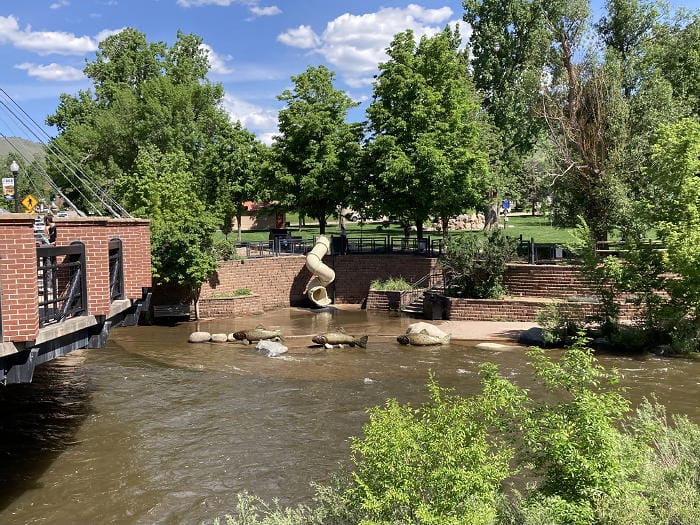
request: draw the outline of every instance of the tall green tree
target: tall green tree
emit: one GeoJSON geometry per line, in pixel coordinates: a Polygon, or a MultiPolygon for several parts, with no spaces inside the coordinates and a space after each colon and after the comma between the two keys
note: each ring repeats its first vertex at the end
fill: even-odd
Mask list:
{"type": "Polygon", "coordinates": [[[152,263],[154,268],[154,277],[162,282],[179,284],[197,290],[201,284],[216,267],[216,261],[212,254],[212,236],[218,224],[217,216],[208,212],[207,206],[201,195],[191,190],[196,180],[186,154],[182,150],[162,153],[155,148],[141,148],[136,160],[133,173],[124,174],[116,180],[115,187],[122,195],[123,202],[136,216],[147,217],[151,220],[152,263]]]}
{"type": "MultiPolygon", "coordinates": [[[[234,132],[228,117],[221,107],[223,87],[206,79],[209,63],[200,36],[178,33],[174,44],[169,46],[162,42],[148,42],[144,34],[134,29],[126,29],[100,42],[95,59],[86,65],[84,72],[93,83],[93,88],[74,95],[64,94],[56,111],[46,122],[58,128],[59,134],[49,146],[49,152],[58,147],[68,154],[76,165],[133,214],[152,218],[153,259],[154,273],[161,281],[178,282],[195,288],[212,268],[210,255],[211,235],[223,215],[224,207],[215,205],[213,196],[222,194],[211,190],[212,181],[221,176],[222,169],[215,155],[207,155],[207,145],[230,139],[234,132]]],[[[103,213],[99,203],[92,202],[81,181],[63,170],[61,162],[49,153],[50,174],[80,206],[103,213]]]]}
{"type": "Polygon", "coordinates": [[[207,201],[213,204],[218,214],[223,218],[222,229],[226,234],[231,231],[233,219],[236,219],[238,240],[241,241],[241,230],[242,214],[245,209],[243,205],[245,201],[265,200],[269,197],[267,188],[263,187],[261,176],[269,154],[268,148],[256,139],[254,134],[242,127],[239,122],[228,126],[224,126],[214,140],[206,144],[202,157],[204,164],[208,167],[207,188],[207,201]]]}
{"type": "Polygon", "coordinates": [[[516,171],[522,158],[530,152],[543,131],[543,122],[538,118],[539,92],[544,68],[548,63],[551,38],[539,3],[531,0],[463,0],[464,11],[463,19],[472,27],[469,43],[472,55],[471,63],[475,85],[483,97],[483,105],[492,118],[500,138],[499,159],[502,165],[512,173],[516,171]]]}
{"type": "Polygon", "coordinates": [[[348,109],[358,105],[343,92],[333,87],[334,73],[323,66],[309,68],[298,76],[292,77],[294,88],[283,92],[278,98],[287,104],[279,113],[279,134],[273,143],[273,151],[279,163],[277,174],[276,189],[283,203],[302,214],[318,219],[321,234],[325,233],[327,218],[336,212],[339,206],[347,204],[351,175],[356,168],[360,152],[361,125],[346,122],[348,109]]]}
{"type": "Polygon", "coordinates": [[[417,43],[411,30],[396,35],[387,51],[389,60],[379,66],[379,74],[374,84],[373,99],[367,110],[369,138],[366,148],[365,172],[363,178],[364,198],[377,213],[411,218],[416,223],[418,238],[422,238],[423,224],[431,215],[440,216],[443,220],[479,205],[489,184],[488,144],[489,128],[480,108],[480,102],[469,76],[466,57],[460,50],[459,32],[447,29],[431,38],[424,37],[417,43]]]}

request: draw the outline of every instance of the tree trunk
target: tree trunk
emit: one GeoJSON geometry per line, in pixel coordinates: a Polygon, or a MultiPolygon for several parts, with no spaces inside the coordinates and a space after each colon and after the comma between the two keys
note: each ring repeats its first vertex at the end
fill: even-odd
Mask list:
{"type": "Polygon", "coordinates": [[[441,217],[442,233],[445,238],[449,236],[449,218],[447,217],[441,217]]]}
{"type": "Polygon", "coordinates": [[[327,217],[323,216],[318,218],[319,222],[319,229],[320,235],[325,235],[326,231],[326,218],[327,217]]]}
{"type": "Polygon", "coordinates": [[[242,212],[238,211],[236,215],[237,227],[237,241],[240,242],[242,241],[242,212]]]}
{"type": "Polygon", "coordinates": [[[531,215],[534,217],[536,214],[536,206],[537,202],[538,201],[534,200],[532,202],[532,211],[531,215]]]}
{"type": "Polygon", "coordinates": [[[417,236],[418,239],[423,239],[423,221],[421,220],[416,220],[417,236]]]}
{"type": "Polygon", "coordinates": [[[484,230],[489,230],[496,229],[499,223],[498,208],[498,203],[492,203],[486,207],[484,213],[485,215],[484,230]]]}

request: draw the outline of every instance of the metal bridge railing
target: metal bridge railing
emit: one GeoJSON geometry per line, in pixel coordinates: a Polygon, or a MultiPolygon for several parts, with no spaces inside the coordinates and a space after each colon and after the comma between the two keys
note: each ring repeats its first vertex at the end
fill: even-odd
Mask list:
{"type": "Polygon", "coordinates": [[[85,248],[82,243],[76,242],[68,246],[52,247],[54,246],[37,247],[37,268],[39,295],[39,326],[43,327],[49,324],[62,322],[69,318],[82,315],[86,312],[87,298],[87,290],[85,248]]]}

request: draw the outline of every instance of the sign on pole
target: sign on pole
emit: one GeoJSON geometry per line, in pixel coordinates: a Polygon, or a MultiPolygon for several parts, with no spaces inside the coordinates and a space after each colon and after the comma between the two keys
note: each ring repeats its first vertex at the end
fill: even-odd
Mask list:
{"type": "Polygon", "coordinates": [[[25,197],[21,202],[27,212],[30,213],[35,210],[34,209],[37,204],[38,204],[38,200],[32,195],[30,194],[25,197]]]}
{"type": "Polygon", "coordinates": [[[2,180],[3,196],[4,200],[10,201],[14,200],[15,196],[15,177],[3,177],[2,180]]]}

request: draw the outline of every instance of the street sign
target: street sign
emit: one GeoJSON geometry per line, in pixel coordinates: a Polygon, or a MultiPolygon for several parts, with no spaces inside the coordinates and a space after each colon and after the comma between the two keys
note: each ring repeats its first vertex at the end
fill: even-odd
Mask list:
{"type": "Polygon", "coordinates": [[[38,200],[32,195],[30,194],[25,197],[21,202],[27,211],[28,212],[32,212],[37,204],[38,204],[38,200]]]}

